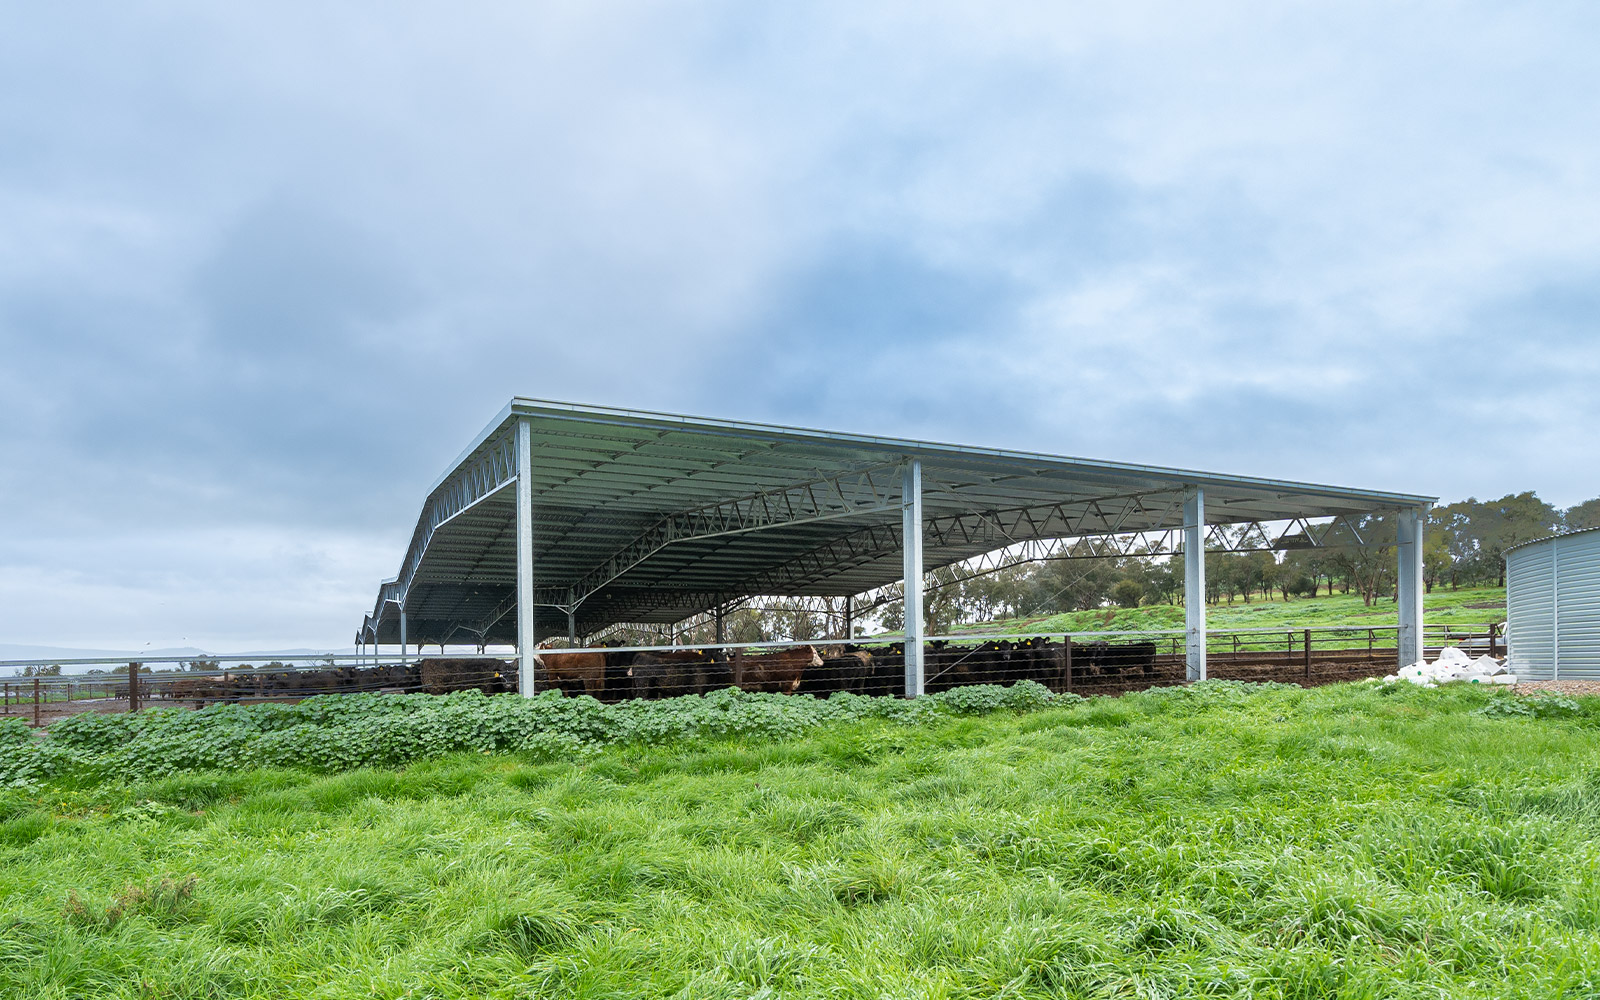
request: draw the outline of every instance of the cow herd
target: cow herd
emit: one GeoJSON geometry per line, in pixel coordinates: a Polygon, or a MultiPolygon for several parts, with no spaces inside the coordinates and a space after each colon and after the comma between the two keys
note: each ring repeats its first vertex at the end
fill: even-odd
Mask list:
{"type": "MultiPolygon", "coordinates": [[[[539,650],[534,662],[535,689],[559,688],[569,695],[586,694],[606,702],[703,694],[729,687],[750,691],[827,696],[836,692],[884,696],[904,696],[904,644],[803,645],[760,654],[720,649],[666,648],[632,652],[604,647],[569,651],[539,650]]],[[[200,704],[219,701],[291,700],[316,694],[364,691],[420,691],[437,694],[474,688],[492,694],[516,691],[516,663],[495,658],[432,658],[396,665],[231,673],[179,678],[153,686],[162,697],[200,704]]],[[[962,646],[937,641],[924,648],[924,688],[931,693],[971,684],[1011,684],[1026,678],[1058,691],[1080,684],[1134,682],[1155,674],[1155,643],[1065,643],[1037,637],[962,646]]]]}
{"type": "MultiPolygon", "coordinates": [[[[535,668],[535,688],[557,687],[571,694],[584,693],[605,701],[701,694],[731,686],[749,691],[826,696],[836,692],[884,696],[905,696],[904,644],[862,645],[845,643],[822,647],[807,645],[759,655],[719,649],[679,649],[626,652],[604,649],[538,653],[535,668]]],[[[1097,678],[1134,680],[1154,674],[1157,646],[1151,642],[1068,644],[1037,638],[993,641],[974,646],[957,646],[944,642],[930,643],[924,654],[924,690],[931,693],[971,684],[1010,684],[1027,678],[1059,691],[1097,678]]]]}

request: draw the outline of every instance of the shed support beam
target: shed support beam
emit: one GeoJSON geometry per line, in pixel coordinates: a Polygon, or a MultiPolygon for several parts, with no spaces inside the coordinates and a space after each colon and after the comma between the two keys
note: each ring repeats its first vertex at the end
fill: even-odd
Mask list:
{"type": "Polygon", "coordinates": [[[1205,680],[1207,675],[1206,654],[1205,517],[1203,490],[1196,488],[1185,493],[1183,507],[1184,529],[1184,598],[1186,621],[1186,676],[1190,682],[1205,680]]]}
{"type": "Polygon", "coordinates": [[[1399,512],[1397,529],[1398,569],[1398,662],[1402,667],[1423,659],[1423,530],[1426,508],[1415,508],[1399,512]]]}
{"type": "Polygon", "coordinates": [[[402,664],[406,663],[407,643],[407,617],[402,599],[401,609],[399,615],[400,647],[402,664]]]}
{"type": "Polygon", "coordinates": [[[523,697],[532,697],[535,693],[534,668],[537,638],[535,633],[534,604],[531,442],[531,427],[528,418],[518,419],[516,432],[516,571],[518,690],[523,697]]]}
{"type": "Polygon", "coordinates": [[[922,696],[924,687],[923,553],[922,469],[919,460],[913,459],[904,466],[902,491],[903,541],[904,635],[905,694],[909,698],[922,696]]]}

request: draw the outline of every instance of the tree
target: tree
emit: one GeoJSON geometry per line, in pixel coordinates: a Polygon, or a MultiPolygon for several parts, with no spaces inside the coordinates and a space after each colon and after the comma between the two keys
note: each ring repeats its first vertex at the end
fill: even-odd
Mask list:
{"type": "Polygon", "coordinates": [[[1569,531],[1600,527],[1600,498],[1595,498],[1576,505],[1568,509],[1563,516],[1563,527],[1569,531]]]}
{"type": "Polygon", "coordinates": [[[1161,560],[1149,559],[1141,560],[1141,576],[1140,581],[1147,596],[1152,602],[1163,601],[1168,604],[1175,604],[1182,589],[1182,583],[1174,568],[1174,560],[1170,558],[1161,560]]]}
{"type": "Polygon", "coordinates": [[[1119,607],[1128,608],[1135,608],[1139,606],[1144,595],[1144,588],[1139,580],[1125,577],[1114,585],[1112,589],[1112,598],[1119,607]]]}
{"type": "Polygon", "coordinates": [[[1505,585],[1503,552],[1512,546],[1554,534],[1562,524],[1561,515],[1549,504],[1539,499],[1532,490],[1519,494],[1512,494],[1487,504],[1484,518],[1483,547],[1485,554],[1494,560],[1498,587],[1505,585]]]}
{"type": "Polygon", "coordinates": [[[1435,585],[1450,575],[1453,566],[1448,539],[1439,533],[1425,533],[1423,547],[1423,568],[1425,589],[1431,593],[1435,585]]]}
{"type": "Polygon", "coordinates": [[[46,665],[28,666],[21,668],[20,677],[53,677],[62,675],[62,667],[58,664],[46,665]]]}
{"type": "Polygon", "coordinates": [[[1253,593],[1260,593],[1264,598],[1269,597],[1277,571],[1277,561],[1272,553],[1264,550],[1238,554],[1238,571],[1245,600],[1248,604],[1253,593]]]}
{"type": "Polygon", "coordinates": [[[956,624],[964,620],[966,608],[963,598],[964,586],[954,581],[958,572],[951,566],[933,572],[924,593],[924,620],[928,634],[935,635],[948,634],[956,624]]]}
{"type": "Polygon", "coordinates": [[[1393,554],[1396,526],[1390,515],[1367,514],[1347,520],[1353,523],[1354,531],[1341,520],[1329,534],[1330,543],[1336,546],[1330,549],[1331,565],[1342,577],[1348,589],[1353,589],[1362,596],[1365,605],[1371,605],[1379,593],[1392,591],[1396,568],[1393,554]]]}
{"type": "Polygon", "coordinates": [[[1309,592],[1305,596],[1316,597],[1316,584],[1326,578],[1328,585],[1328,596],[1332,596],[1333,581],[1330,569],[1331,562],[1327,550],[1307,547],[1295,549],[1286,553],[1281,569],[1293,577],[1297,585],[1304,579],[1310,579],[1312,585],[1309,592]]]}

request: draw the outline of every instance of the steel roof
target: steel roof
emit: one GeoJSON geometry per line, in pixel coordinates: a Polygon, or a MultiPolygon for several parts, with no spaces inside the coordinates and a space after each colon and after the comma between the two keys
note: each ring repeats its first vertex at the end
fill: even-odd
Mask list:
{"type": "Polygon", "coordinates": [[[750,594],[849,596],[898,581],[901,574],[900,468],[912,457],[922,461],[925,565],[930,570],[1019,542],[1172,528],[1181,523],[1181,498],[1190,487],[1204,489],[1208,524],[1361,514],[1425,506],[1431,497],[985,448],[519,398],[513,399],[432,486],[396,579],[385,582],[361,634],[388,643],[398,642],[398,610],[404,601],[410,641],[511,643],[515,638],[515,439],[518,420],[530,421],[537,628],[540,635],[566,632],[571,607],[582,635],[620,621],[667,623],[750,594]]]}

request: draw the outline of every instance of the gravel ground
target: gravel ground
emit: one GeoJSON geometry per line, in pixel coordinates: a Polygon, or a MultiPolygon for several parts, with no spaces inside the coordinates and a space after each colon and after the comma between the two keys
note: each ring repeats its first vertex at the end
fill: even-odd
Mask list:
{"type": "Polygon", "coordinates": [[[1600,696],[1600,681],[1584,680],[1557,680],[1555,681],[1524,681],[1515,685],[1516,692],[1523,694],[1532,694],[1547,692],[1571,696],[1600,696]]]}

